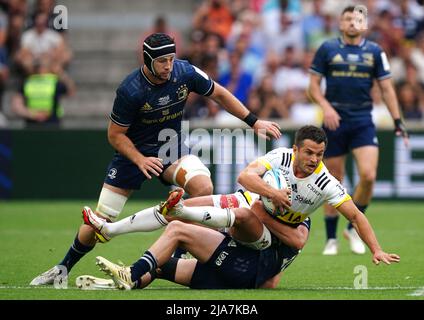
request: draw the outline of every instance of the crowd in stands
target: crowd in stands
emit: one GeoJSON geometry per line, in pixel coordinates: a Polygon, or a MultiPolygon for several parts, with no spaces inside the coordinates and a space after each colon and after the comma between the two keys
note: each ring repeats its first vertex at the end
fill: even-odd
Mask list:
{"type": "MultiPolygon", "coordinates": [[[[367,38],[378,43],[388,55],[400,105],[406,120],[424,120],[424,0],[202,0],[198,0],[197,9],[193,12],[189,36],[181,33],[169,24],[166,16],[158,16],[150,29],[141,34],[141,39],[154,32],[164,32],[170,34],[177,42],[177,57],[186,60],[199,67],[236,96],[254,113],[263,118],[288,119],[300,125],[308,123],[319,123],[322,116],[320,108],[311,102],[307,94],[309,79],[308,70],[316,50],[325,40],[339,36],[338,21],[343,7],[352,4],[364,4],[368,10],[368,25],[367,38]]],[[[60,96],[74,93],[75,83],[66,75],[72,56],[66,30],[54,28],[56,0],[0,0],[0,125],[2,114],[1,103],[5,85],[13,75],[20,85],[13,89],[16,93],[11,102],[14,113],[25,119],[28,124],[46,123],[58,124],[62,113],[59,101],[60,96]],[[53,99],[29,97],[32,93],[38,92],[41,85],[45,93],[54,86],[53,99]]],[[[192,94],[186,106],[185,118],[216,119],[227,114],[211,100],[192,94]]],[[[378,90],[373,90],[374,116],[377,124],[392,124],[391,118],[383,103],[378,90]]]]}
{"type": "MultiPolygon", "coordinates": [[[[72,58],[72,53],[68,44],[66,30],[60,27],[60,21],[54,22],[58,14],[54,12],[55,0],[0,0],[0,102],[2,99],[5,85],[12,75],[18,84],[11,89],[16,93],[12,99],[12,110],[19,116],[25,119],[28,125],[36,125],[41,124],[58,125],[63,111],[60,106],[60,97],[65,94],[72,95],[75,90],[75,85],[66,72],[68,66],[72,58]]],[[[2,109],[0,104],[0,116],[2,109]]]]}
{"type": "MultiPolygon", "coordinates": [[[[316,51],[323,41],[339,36],[338,25],[340,13],[346,5],[362,3],[368,10],[368,25],[367,38],[378,43],[387,53],[392,67],[393,79],[396,86],[398,97],[405,119],[423,119],[424,105],[424,1],[416,0],[368,0],[364,1],[344,0],[202,0],[193,15],[191,36],[184,51],[179,53],[179,57],[187,60],[203,69],[217,81],[231,91],[253,112],[262,117],[290,119],[299,124],[319,122],[321,115],[320,108],[312,103],[307,96],[307,89],[309,82],[308,69],[316,51]]],[[[209,101],[200,97],[193,97],[187,106],[186,117],[210,118],[217,117],[220,113],[220,108],[209,101]]],[[[391,118],[383,104],[378,90],[374,90],[374,116],[377,124],[391,124],[391,118]]]]}

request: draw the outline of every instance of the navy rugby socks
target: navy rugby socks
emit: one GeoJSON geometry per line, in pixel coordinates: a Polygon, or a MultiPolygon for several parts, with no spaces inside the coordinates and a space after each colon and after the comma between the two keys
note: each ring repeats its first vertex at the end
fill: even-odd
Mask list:
{"type": "Polygon", "coordinates": [[[131,279],[132,281],[137,283],[141,276],[150,271],[155,270],[156,270],[157,266],[157,261],[153,254],[149,251],[146,251],[142,257],[130,267],[131,273],[131,279]]]}
{"type": "Polygon", "coordinates": [[[78,233],[75,238],[73,243],[62,261],[58,264],[66,267],[69,274],[70,271],[73,267],[83,256],[94,248],[94,246],[86,246],[81,243],[78,239],[78,233]]]}
{"type": "Polygon", "coordinates": [[[339,217],[338,215],[334,216],[325,216],[325,225],[326,229],[327,239],[336,239],[336,235],[337,225],[339,217]]]}

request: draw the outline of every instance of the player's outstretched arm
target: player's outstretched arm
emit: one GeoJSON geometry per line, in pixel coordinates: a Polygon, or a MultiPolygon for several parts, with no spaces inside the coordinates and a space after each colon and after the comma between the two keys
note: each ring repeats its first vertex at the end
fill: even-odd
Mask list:
{"type": "Polygon", "coordinates": [[[249,126],[251,126],[260,137],[265,138],[269,140],[269,136],[277,139],[281,137],[280,127],[277,123],[258,119],[252,114],[249,111],[235,96],[226,89],[215,82],[214,87],[214,91],[210,97],[216,102],[225,108],[229,112],[241,120],[245,121],[249,126]]]}
{"type": "Polygon", "coordinates": [[[387,264],[391,264],[393,262],[400,262],[400,257],[396,254],[391,254],[384,252],[379,244],[374,232],[368,220],[364,214],[356,207],[352,200],[350,200],[345,202],[336,209],[347,218],[353,225],[361,238],[367,245],[371,251],[373,255],[373,261],[377,266],[381,261],[387,264]]]}

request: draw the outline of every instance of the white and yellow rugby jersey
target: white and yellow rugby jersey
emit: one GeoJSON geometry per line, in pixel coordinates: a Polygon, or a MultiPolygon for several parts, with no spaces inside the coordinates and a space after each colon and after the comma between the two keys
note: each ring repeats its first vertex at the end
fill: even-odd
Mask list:
{"type": "Polygon", "coordinates": [[[293,149],[285,148],[278,148],[271,151],[257,160],[268,169],[280,169],[284,175],[288,178],[292,191],[292,204],[290,210],[276,217],[286,223],[296,225],[302,222],[326,201],[331,205],[337,208],[343,203],[351,199],[346,190],[336,178],[331,175],[325,166],[322,161],[315,171],[309,176],[305,178],[297,178],[293,172],[293,149]]]}

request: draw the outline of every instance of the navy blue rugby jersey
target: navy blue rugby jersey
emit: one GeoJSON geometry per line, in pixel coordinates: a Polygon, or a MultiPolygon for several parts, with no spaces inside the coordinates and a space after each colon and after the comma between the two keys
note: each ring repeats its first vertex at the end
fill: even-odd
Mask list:
{"type": "Polygon", "coordinates": [[[372,102],[370,93],[374,79],[381,80],[391,77],[390,66],[387,57],[378,44],[364,38],[359,45],[349,45],[344,42],[342,38],[327,40],[322,44],[316,53],[309,72],[323,76],[326,80],[326,90],[325,97],[338,112],[343,120],[350,120],[367,119],[371,118],[372,102]]]}
{"type": "Polygon", "coordinates": [[[149,81],[142,68],[138,68],[126,77],[117,89],[113,109],[110,115],[110,119],[117,125],[129,128],[126,134],[140,152],[147,154],[151,154],[158,150],[158,147],[167,142],[158,140],[159,133],[164,129],[173,129],[181,139],[181,124],[185,103],[190,92],[195,92],[201,95],[207,96],[213,93],[214,86],[214,82],[209,76],[199,69],[186,61],[180,60],[175,60],[169,80],[162,84],[154,84],[149,81]]]}

